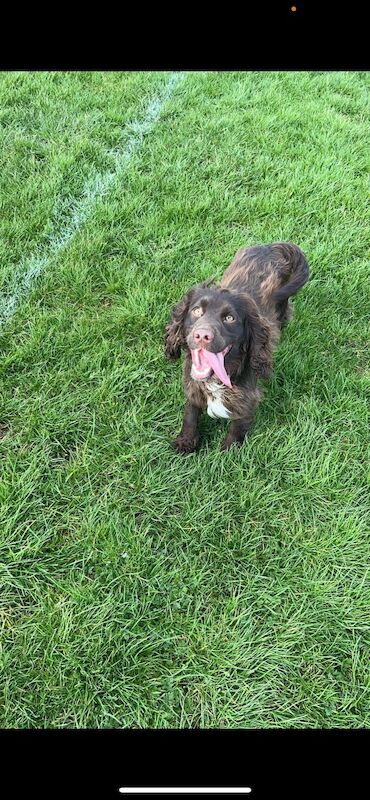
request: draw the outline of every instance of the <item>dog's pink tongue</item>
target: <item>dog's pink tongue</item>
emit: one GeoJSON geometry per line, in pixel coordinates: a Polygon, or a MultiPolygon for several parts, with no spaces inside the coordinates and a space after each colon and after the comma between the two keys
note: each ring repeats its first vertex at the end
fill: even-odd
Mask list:
{"type": "Polygon", "coordinates": [[[220,380],[224,384],[230,388],[232,388],[231,380],[225,369],[224,362],[224,354],[221,352],[217,353],[213,353],[207,350],[203,350],[203,356],[206,361],[220,380]]]}

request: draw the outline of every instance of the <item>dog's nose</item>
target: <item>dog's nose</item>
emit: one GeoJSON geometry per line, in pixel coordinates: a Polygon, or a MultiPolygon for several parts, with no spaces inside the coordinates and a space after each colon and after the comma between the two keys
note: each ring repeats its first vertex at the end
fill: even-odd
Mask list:
{"type": "Polygon", "coordinates": [[[195,330],[193,336],[194,340],[198,346],[205,346],[211,343],[214,338],[214,334],[211,328],[203,326],[205,327],[200,327],[195,330]]]}

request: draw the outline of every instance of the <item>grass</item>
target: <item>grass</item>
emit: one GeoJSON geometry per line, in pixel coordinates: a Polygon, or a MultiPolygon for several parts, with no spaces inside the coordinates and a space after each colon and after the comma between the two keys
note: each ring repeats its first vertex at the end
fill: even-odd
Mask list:
{"type": "MultiPolygon", "coordinates": [[[[0,450],[2,469],[0,488],[0,725],[4,727],[369,727],[369,668],[370,621],[369,550],[369,262],[368,257],[369,79],[368,73],[200,73],[188,73],[128,166],[64,250],[52,256],[11,319],[0,328],[0,450]],[[190,285],[225,269],[238,246],[280,239],[296,241],[307,254],[313,278],[297,298],[295,318],[285,332],[253,433],[241,451],[218,452],[226,424],[205,418],[200,453],[183,458],[171,450],[170,441],[180,428],[183,402],[179,368],[166,362],[162,350],[163,330],[171,307],[190,285]]],[[[93,174],[111,169],[111,152],[121,147],[122,133],[168,77],[160,73],[9,73],[0,75],[0,287],[4,298],[28,255],[41,252],[93,174]]]]}

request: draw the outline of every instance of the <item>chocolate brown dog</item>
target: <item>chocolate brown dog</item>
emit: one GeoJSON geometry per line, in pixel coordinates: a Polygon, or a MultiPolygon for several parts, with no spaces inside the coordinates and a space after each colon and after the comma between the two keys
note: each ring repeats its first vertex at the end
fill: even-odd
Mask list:
{"type": "Polygon", "coordinates": [[[309,270],[306,257],[297,245],[279,242],[271,244],[240,248],[217,286],[212,286],[212,279],[190,289],[173,310],[171,320],[166,327],[165,350],[167,358],[178,359],[183,348],[186,353],[183,375],[183,382],[187,400],[182,430],[174,442],[174,446],[180,453],[190,453],[196,449],[198,441],[198,422],[200,411],[205,408],[211,417],[222,417],[232,420],[228,433],[222,444],[222,449],[226,450],[234,443],[241,444],[252,424],[255,412],[262,395],[257,383],[259,378],[268,378],[272,371],[273,352],[279,340],[282,328],[292,316],[292,307],[290,299],[309,279],[309,270]]]}

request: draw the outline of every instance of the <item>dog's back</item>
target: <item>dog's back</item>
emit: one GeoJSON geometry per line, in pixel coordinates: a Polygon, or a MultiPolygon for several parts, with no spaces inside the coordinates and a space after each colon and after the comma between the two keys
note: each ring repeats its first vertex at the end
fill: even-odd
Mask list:
{"type": "Polygon", "coordinates": [[[240,248],[237,252],[223,276],[219,286],[241,292],[245,292],[251,296],[266,316],[277,316],[282,324],[290,317],[288,304],[289,298],[296,293],[307,281],[309,277],[309,269],[305,255],[297,245],[287,242],[278,242],[271,244],[240,248]]]}

